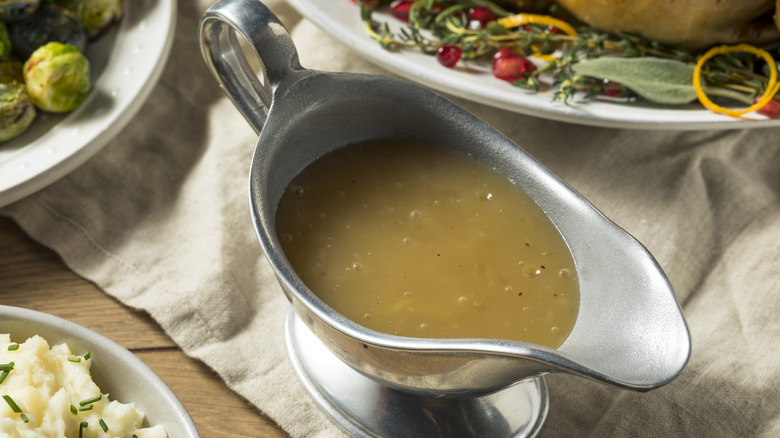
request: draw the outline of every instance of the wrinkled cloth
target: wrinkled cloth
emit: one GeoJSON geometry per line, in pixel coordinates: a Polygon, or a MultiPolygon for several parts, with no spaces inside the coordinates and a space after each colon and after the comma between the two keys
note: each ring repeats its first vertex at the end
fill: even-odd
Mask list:
{"type": "MultiPolygon", "coordinates": [[[[288,304],[258,244],[249,214],[248,185],[249,163],[257,136],[212,79],[199,50],[198,21],[210,2],[179,1],[177,28],[172,53],[157,87],[130,124],[98,154],[70,174],[33,195],[0,209],[0,214],[13,218],[32,238],[56,251],[70,268],[128,306],[148,312],[183,350],[215,370],[226,384],[279,424],[292,437],[337,437],[343,433],[317,407],[298,380],[285,351],[283,324],[288,304]]],[[[517,114],[462,100],[453,99],[519,144],[645,245],[668,275],[689,324],[693,348],[689,364],[678,378],[662,388],[639,394],[568,375],[549,375],[550,409],[542,437],[689,437],[780,436],[780,322],[780,299],[780,128],[719,131],[632,130],[581,126],[517,114]]],[[[266,2],[292,33],[304,68],[388,74],[351,52],[301,16],[282,0],[266,2]]]]}

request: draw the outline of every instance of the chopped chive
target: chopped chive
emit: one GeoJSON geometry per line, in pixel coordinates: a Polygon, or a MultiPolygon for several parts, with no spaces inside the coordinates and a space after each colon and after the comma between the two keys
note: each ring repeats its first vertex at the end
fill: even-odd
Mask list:
{"type": "Polygon", "coordinates": [[[9,345],[8,346],[8,351],[15,351],[19,349],[19,345],[18,343],[14,343],[9,345]]]}
{"type": "Polygon", "coordinates": [[[83,438],[83,429],[89,426],[87,421],[82,421],[79,426],[79,438],[83,438]]]}
{"type": "Polygon", "coordinates": [[[0,371],[9,371],[13,370],[15,364],[14,362],[10,362],[6,364],[0,364],[0,371]]]}
{"type": "Polygon", "coordinates": [[[70,356],[66,359],[70,362],[81,362],[81,357],[75,356],[70,356]]]}
{"type": "Polygon", "coordinates": [[[78,412],[75,406],[71,405],[70,406],[70,410],[73,415],[77,415],[78,413],[78,412]]]}
{"type": "Polygon", "coordinates": [[[11,397],[7,395],[3,395],[3,397],[14,413],[22,413],[22,411],[19,407],[11,397]]]}
{"type": "Polygon", "coordinates": [[[23,413],[20,416],[20,417],[24,423],[28,423],[29,421],[28,417],[23,413]]]}
{"type": "Polygon", "coordinates": [[[7,377],[9,375],[10,371],[2,371],[4,372],[0,373],[0,384],[2,384],[7,377]]]}
{"type": "Polygon", "coordinates": [[[88,411],[93,409],[93,405],[91,404],[87,405],[85,405],[78,408],[79,411],[88,411]]]}
{"type": "Polygon", "coordinates": [[[104,432],[108,432],[108,427],[102,418],[99,419],[99,424],[103,430],[104,432]]]}
{"type": "Polygon", "coordinates": [[[81,406],[89,405],[101,400],[102,396],[100,393],[99,395],[80,401],[79,404],[81,406]]]}
{"type": "Polygon", "coordinates": [[[91,358],[91,352],[88,351],[88,352],[83,355],[85,356],[83,356],[85,360],[87,360],[91,358]]]}

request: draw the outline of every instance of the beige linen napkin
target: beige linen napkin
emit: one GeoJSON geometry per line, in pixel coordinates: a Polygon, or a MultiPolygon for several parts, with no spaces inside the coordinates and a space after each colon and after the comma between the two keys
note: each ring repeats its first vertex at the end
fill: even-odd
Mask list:
{"type": "MultiPolygon", "coordinates": [[[[247,174],[256,136],[216,85],[201,58],[197,30],[199,17],[211,3],[180,1],[177,31],[171,58],[157,88],[130,125],[98,155],[66,177],[35,194],[0,210],[0,214],[12,217],[33,238],[58,252],[71,268],[129,306],[148,311],[184,350],[212,367],[228,385],[276,421],[293,437],[339,436],[341,432],[316,407],[297,380],[285,353],[282,325],[287,304],[258,246],[248,213],[247,174]]],[[[573,125],[515,114],[464,101],[459,102],[516,141],[646,245],[666,271],[683,306],[693,338],[693,353],[687,369],[671,384],[648,393],[631,393],[571,376],[550,375],[551,408],[542,437],[616,436],[691,437],[780,436],[780,334],[778,289],[780,285],[780,128],[717,132],[678,132],[608,129],[573,125]]],[[[268,4],[292,31],[304,67],[338,71],[380,72],[303,19],[281,0],[268,0],[268,4]]]]}

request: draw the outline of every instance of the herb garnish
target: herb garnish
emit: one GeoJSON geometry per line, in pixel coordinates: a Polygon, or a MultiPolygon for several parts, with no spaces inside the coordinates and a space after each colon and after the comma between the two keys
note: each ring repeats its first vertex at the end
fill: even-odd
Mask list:
{"type": "Polygon", "coordinates": [[[10,351],[15,351],[19,349],[19,344],[17,343],[11,343],[13,344],[9,344],[7,350],[10,351]]]}
{"type": "Polygon", "coordinates": [[[81,406],[89,405],[101,400],[102,399],[102,395],[100,394],[93,397],[80,401],[79,404],[81,406]]]}
{"type": "Polygon", "coordinates": [[[24,423],[28,423],[29,421],[28,417],[23,412],[21,409],[13,399],[8,395],[3,395],[3,397],[6,402],[14,413],[16,413],[20,414],[20,417],[24,423]]]}
{"type": "Polygon", "coordinates": [[[16,413],[22,413],[22,411],[16,403],[11,397],[7,395],[3,395],[2,397],[4,398],[6,402],[15,414],[16,413]]]}
{"type": "Polygon", "coordinates": [[[14,368],[15,363],[14,362],[10,362],[6,364],[0,364],[0,376],[0,384],[2,384],[14,368]]]}
{"type": "MultiPolygon", "coordinates": [[[[467,62],[488,62],[500,49],[508,48],[514,53],[537,60],[540,67],[527,72],[512,82],[515,86],[536,92],[544,90],[551,93],[553,101],[570,102],[576,95],[591,100],[602,95],[626,99],[645,99],[671,105],[684,104],[695,101],[699,91],[722,100],[750,105],[763,96],[775,96],[774,100],[764,99],[764,109],[780,106],[777,88],[771,88],[768,61],[752,51],[724,52],[712,57],[698,72],[701,78],[700,90],[694,88],[693,68],[705,52],[666,45],[629,33],[610,33],[597,30],[580,22],[557,5],[552,6],[547,17],[509,11],[487,0],[415,0],[408,9],[408,25],[399,27],[394,33],[387,24],[374,20],[374,12],[387,8],[391,0],[356,0],[369,36],[387,50],[414,50],[433,55],[442,47],[456,47],[461,53],[461,59],[467,62]],[[485,22],[476,22],[469,17],[469,9],[486,7],[496,18],[485,22]],[[592,60],[616,59],[610,67],[597,65],[581,69],[592,60]],[[647,69],[638,69],[633,65],[622,60],[642,58],[647,69]],[[677,73],[667,79],[656,74],[671,65],[677,73]],[[564,30],[548,23],[562,22],[571,28],[564,30]],[[677,91],[671,95],[665,91],[671,87],[677,91]]],[[[780,117],[780,113],[764,112],[771,117],[780,117]]]]}
{"type": "Polygon", "coordinates": [[[88,426],[88,422],[86,421],[82,421],[79,425],[79,438],[83,438],[83,429],[87,428],[88,426]]]}
{"type": "Polygon", "coordinates": [[[81,362],[82,358],[86,360],[90,359],[91,355],[91,352],[87,351],[83,356],[70,356],[66,359],[71,362],[77,362],[75,363],[81,362]]]}

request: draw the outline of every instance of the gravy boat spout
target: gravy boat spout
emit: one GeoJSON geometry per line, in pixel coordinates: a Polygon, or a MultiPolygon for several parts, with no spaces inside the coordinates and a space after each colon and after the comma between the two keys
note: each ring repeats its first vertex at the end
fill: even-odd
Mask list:
{"type": "Polygon", "coordinates": [[[306,70],[300,66],[294,44],[280,21],[257,0],[224,0],[204,13],[201,28],[203,55],[219,83],[260,136],[252,160],[249,182],[251,216],[261,245],[297,318],[339,359],[364,376],[407,394],[460,397],[493,393],[522,381],[555,372],[569,373],[624,388],[644,391],[666,384],[680,374],[689,359],[691,344],[686,323],[668,278],[648,251],[555,175],[510,140],[468,112],[439,95],[407,81],[390,77],[306,70]],[[370,330],[334,311],[302,282],[286,258],[276,232],[275,215],[278,202],[291,179],[313,161],[338,147],[374,139],[413,139],[433,143],[467,153],[503,173],[533,199],[559,230],[574,257],[580,288],[579,314],[571,334],[559,348],[553,349],[522,342],[487,339],[431,339],[394,336],[370,330]],[[235,36],[242,35],[261,60],[264,82],[252,71],[235,36]]]}

